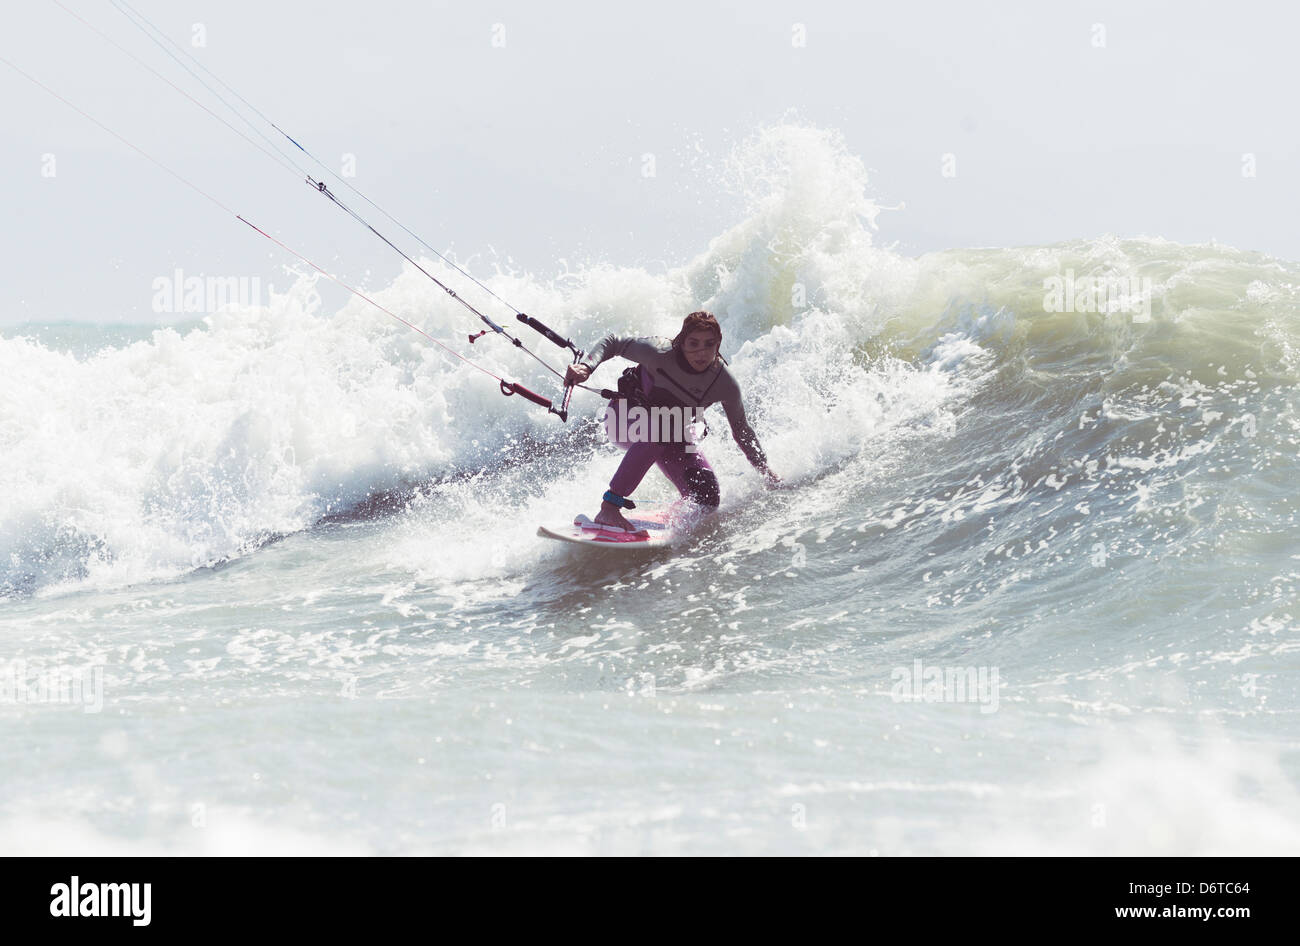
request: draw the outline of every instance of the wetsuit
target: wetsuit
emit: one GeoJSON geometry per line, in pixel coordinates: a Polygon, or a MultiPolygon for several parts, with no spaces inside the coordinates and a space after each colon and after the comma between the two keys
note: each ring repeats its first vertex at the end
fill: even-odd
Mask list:
{"type": "MultiPolygon", "coordinates": [[[[621,337],[609,335],[602,339],[582,362],[593,370],[611,357],[620,356],[641,365],[635,376],[640,396],[636,401],[654,406],[685,408],[695,416],[716,402],[723,405],[733,437],[753,466],[765,472],[767,463],[757,437],[747,421],[737,382],[720,359],[703,372],[695,372],[667,337],[621,337]]],[[[716,476],[700,451],[682,442],[641,442],[621,440],[611,435],[612,440],[627,451],[610,484],[610,492],[626,498],[633,492],[651,466],[656,464],[682,494],[705,506],[718,506],[720,495],[716,476]]],[[[627,410],[626,398],[615,409],[627,410]]]]}

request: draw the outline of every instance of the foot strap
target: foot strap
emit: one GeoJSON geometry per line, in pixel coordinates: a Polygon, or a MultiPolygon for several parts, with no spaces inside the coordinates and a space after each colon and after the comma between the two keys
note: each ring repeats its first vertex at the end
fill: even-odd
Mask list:
{"type": "Polygon", "coordinates": [[[607,490],[604,494],[603,500],[613,505],[628,509],[632,509],[636,508],[635,503],[629,499],[607,490]]]}

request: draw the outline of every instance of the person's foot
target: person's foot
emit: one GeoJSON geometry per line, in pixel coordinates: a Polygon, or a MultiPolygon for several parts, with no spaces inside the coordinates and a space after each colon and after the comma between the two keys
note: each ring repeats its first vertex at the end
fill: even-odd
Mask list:
{"type": "Polygon", "coordinates": [[[620,528],[630,532],[638,531],[622,514],[619,507],[609,502],[603,502],[600,509],[593,521],[597,524],[620,528]]]}

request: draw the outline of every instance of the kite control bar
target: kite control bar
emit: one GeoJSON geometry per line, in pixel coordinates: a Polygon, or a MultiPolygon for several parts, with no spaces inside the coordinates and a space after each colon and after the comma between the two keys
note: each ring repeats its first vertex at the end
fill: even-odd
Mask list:
{"type": "Polygon", "coordinates": [[[538,320],[521,312],[516,315],[517,319],[535,330],[559,347],[571,350],[580,358],[582,353],[572,341],[565,339],[538,320]]]}

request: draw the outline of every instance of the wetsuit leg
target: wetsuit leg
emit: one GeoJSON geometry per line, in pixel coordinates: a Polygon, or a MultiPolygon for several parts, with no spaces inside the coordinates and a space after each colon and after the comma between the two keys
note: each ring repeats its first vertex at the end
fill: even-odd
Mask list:
{"type": "Polygon", "coordinates": [[[653,464],[660,460],[664,445],[650,442],[619,444],[626,447],[626,453],[610,482],[609,489],[616,494],[626,497],[632,494],[653,464]]]}
{"type": "MultiPolygon", "coordinates": [[[[617,495],[630,497],[651,467],[661,459],[665,444],[656,442],[628,442],[617,439],[617,417],[630,408],[626,400],[617,400],[610,403],[611,410],[606,416],[606,430],[609,440],[626,451],[625,455],[610,482],[609,489],[617,495]]],[[[642,389],[647,390],[653,386],[653,381],[647,369],[641,365],[639,375],[642,389]]],[[[623,429],[628,429],[626,420],[623,429]]]]}
{"type": "Polygon", "coordinates": [[[720,500],[720,490],[716,475],[701,452],[687,452],[681,444],[664,444],[665,450],[657,461],[660,470],[677,488],[680,494],[703,506],[718,507],[720,500]]]}

